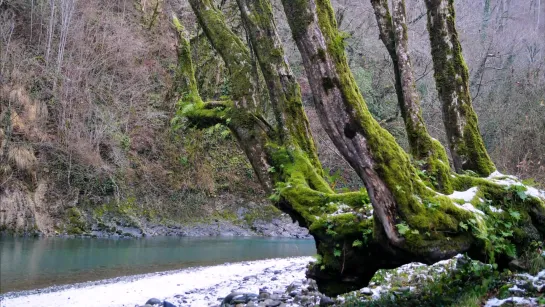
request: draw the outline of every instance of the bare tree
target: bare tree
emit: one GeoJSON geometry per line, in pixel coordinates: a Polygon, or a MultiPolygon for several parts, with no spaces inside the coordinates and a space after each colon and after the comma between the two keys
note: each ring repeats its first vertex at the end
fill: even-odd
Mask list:
{"type": "Polygon", "coordinates": [[[45,61],[49,66],[50,60],[50,55],[53,42],[56,20],[56,5],[55,0],[50,0],[49,4],[50,8],[49,21],[49,25],[47,33],[47,45],[45,55],[45,61]]]}
{"type": "Polygon", "coordinates": [[[76,0],[60,0],[60,18],[59,41],[57,55],[57,71],[60,71],[62,67],[67,38],[69,33],[70,29],[71,22],[75,7],[76,0]]]}

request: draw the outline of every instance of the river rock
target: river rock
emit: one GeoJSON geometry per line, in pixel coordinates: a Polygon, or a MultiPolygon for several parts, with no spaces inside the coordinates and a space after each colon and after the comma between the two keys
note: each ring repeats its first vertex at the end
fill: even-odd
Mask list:
{"type": "Polygon", "coordinates": [[[164,301],[163,303],[163,307],[175,307],[177,306],[167,301],[164,301]]]}
{"type": "Polygon", "coordinates": [[[329,306],[334,305],[335,302],[330,298],[326,296],[322,296],[320,302],[319,306],[321,307],[325,306],[329,306]]]}
{"type": "Polygon", "coordinates": [[[243,293],[233,292],[224,298],[222,302],[221,306],[225,306],[241,304],[246,304],[251,301],[257,301],[258,299],[258,295],[251,293],[243,293]]]}
{"type": "Polygon", "coordinates": [[[365,287],[359,291],[361,292],[361,293],[365,295],[369,296],[373,295],[373,293],[370,288],[366,287],[365,287]]]}
{"type": "Polygon", "coordinates": [[[146,303],[146,305],[162,305],[163,303],[162,301],[156,298],[150,298],[146,303]]]}
{"type": "Polygon", "coordinates": [[[317,291],[318,288],[317,285],[316,281],[311,279],[310,281],[309,279],[308,290],[311,291],[317,291]]]}
{"type": "Polygon", "coordinates": [[[282,302],[270,299],[268,299],[263,302],[265,307],[275,307],[280,306],[282,302]]]}
{"type": "Polygon", "coordinates": [[[260,291],[259,298],[258,296],[259,300],[265,300],[270,298],[271,296],[272,295],[268,292],[264,291],[260,291]]]}
{"type": "Polygon", "coordinates": [[[527,271],[527,269],[525,265],[520,261],[518,259],[514,259],[516,260],[512,260],[508,265],[510,270],[511,269],[513,271],[527,271]]]}

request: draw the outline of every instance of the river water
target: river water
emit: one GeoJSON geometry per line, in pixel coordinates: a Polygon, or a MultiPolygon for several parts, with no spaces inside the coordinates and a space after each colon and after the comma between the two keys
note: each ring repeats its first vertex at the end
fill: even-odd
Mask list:
{"type": "Polygon", "coordinates": [[[315,255],[316,251],[313,240],[273,238],[220,238],[160,237],[136,239],[59,238],[11,238],[1,237],[0,242],[0,293],[33,289],[131,275],[171,270],[197,266],[203,266],[240,261],[257,260],[271,258],[315,255]]]}

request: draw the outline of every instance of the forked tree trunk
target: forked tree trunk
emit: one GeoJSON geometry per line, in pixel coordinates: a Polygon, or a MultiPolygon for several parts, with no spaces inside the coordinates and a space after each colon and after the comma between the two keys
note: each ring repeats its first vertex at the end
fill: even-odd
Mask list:
{"type": "Polygon", "coordinates": [[[248,32],[252,46],[265,80],[276,120],[276,129],[282,143],[287,144],[293,142],[302,149],[321,174],[321,167],[307,117],[302,107],[302,98],[300,88],[285,57],[283,45],[277,32],[270,3],[262,0],[237,0],[245,27],[248,32]]]}
{"type": "MultiPolygon", "coordinates": [[[[248,158],[260,182],[267,192],[271,192],[273,188],[268,170],[271,166],[267,163],[266,150],[267,136],[272,128],[257,114],[258,107],[256,97],[257,90],[255,82],[251,79],[252,71],[250,53],[243,42],[227,27],[221,12],[217,10],[209,0],[191,0],[190,3],[197,17],[199,22],[214,48],[220,53],[230,73],[232,88],[232,101],[221,103],[203,103],[200,97],[191,101],[192,107],[185,109],[184,116],[191,118],[196,125],[208,125],[218,123],[222,123],[228,126],[248,158]]],[[[191,63],[187,59],[185,63],[191,63]]]]}
{"type": "Polygon", "coordinates": [[[496,169],[487,152],[479,129],[477,116],[473,109],[469,89],[469,73],[463,57],[462,50],[455,24],[454,0],[425,0],[427,8],[428,29],[430,40],[432,57],[434,65],[434,75],[442,106],[443,120],[455,169],[459,174],[468,169],[484,177],[489,175],[496,169]]]}
{"type": "MultiPolygon", "coordinates": [[[[461,226],[475,219],[475,212],[456,205],[453,200],[426,187],[417,175],[407,156],[389,133],[380,127],[370,114],[349,70],[344,50],[343,38],[338,32],[334,13],[329,0],[290,1],[283,0],[283,5],[295,40],[300,51],[313,94],[316,107],[326,131],[336,146],[362,179],[367,190],[374,210],[374,229],[373,238],[376,245],[370,244],[364,251],[343,247],[343,253],[351,256],[342,259],[342,263],[336,266],[330,262],[331,269],[315,266],[311,273],[325,292],[335,293],[341,290],[339,284],[344,285],[346,290],[359,283],[368,281],[369,273],[381,266],[386,267],[404,262],[417,260],[426,263],[432,263],[460,252],[468,252],[476,257],[485,257],[480,234],[465,231],[461,226]],[[409,233],[399,233],[405,226],[414,230],[409,233]],[[367,258],[368,254],[386,260],[386,264],[377,259],[367,258]],[[354,271],[347,272],[342,269],[348,266],[354,271]]],[[[477,181],[464,177],[455,177],[457,188],[468,188],[472,185],[480,185],[482,194],[503,194],[487,181],[477,181]]],[[[535,220],[526,219],[525,223],[542,225],[544,208],[541,200],[534,204],[539,218],[535,220]]],[[[486,229],[486,222],[482,221],[478,229],[486,229]]]]}
{"type": "Polygon", "coordinates": [[[401,112],[404,121],[409,143],[411,156],[422,164],[423,169],[427,172],[427,179],[432,182],[435,188],[445,193],[452,193],[450,168],[447,155],[443,146],[429,135],[421,114],[420,99],[416,90],[415,81],[408,48],[408,34],[406,24],[405,4],[403,0],[393,0],[393,18],[389,11],[388,0],[371,0],[377,21],[381,39],[385,46],[392,60],[394,68],[396,91],[401,112]]]}

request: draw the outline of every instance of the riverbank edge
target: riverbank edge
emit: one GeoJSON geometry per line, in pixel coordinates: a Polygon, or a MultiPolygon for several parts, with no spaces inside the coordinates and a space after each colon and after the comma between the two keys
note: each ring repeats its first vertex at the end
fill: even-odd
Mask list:
{"type": "Polygon", "coordinates": [[[180,222],[166,221],[162,223],[140,219],[137,224],[133,223],[128,223],[124,220],[117,218],[91,223],[86,231],[75,233],[66,232],[44,233],[37,231],[16,232],[5,230],[0,230],[0,237],[53,237],[74,238],[78,237],[91,238],[135,238],[165,236],[190,237],[270,237],[304,239],[313,239],[306,228],[301,227],[286,214],[280,213],[265,219],[248,219],[247,211],[243,210],[228,218],[215,217],[205,221],[189,222],[180,222]]]}

